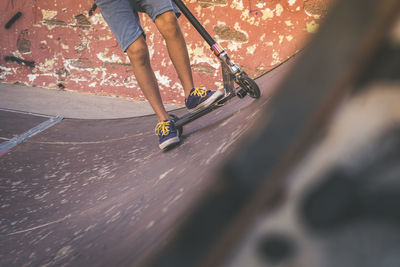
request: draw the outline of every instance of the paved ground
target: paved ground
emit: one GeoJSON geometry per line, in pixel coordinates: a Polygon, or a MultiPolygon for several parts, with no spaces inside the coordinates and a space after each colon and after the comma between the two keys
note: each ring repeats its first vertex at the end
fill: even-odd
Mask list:
{"type": "MultiPolygon", "coordinates": [[[[8,109],[56,116],[57,115],[67,118],[90,119],[103,119],[126,118],[154,114],[149,104],[145,101],[135,101],[127,99],[112,97],[91,95],[59,90],[52,90],[35,87],[31,87],[19,85],[0,83],[0,109],[8,109]]],[[[167,110],[173,110],[181,107],[174,105],[166,105],[167,110]]]]}

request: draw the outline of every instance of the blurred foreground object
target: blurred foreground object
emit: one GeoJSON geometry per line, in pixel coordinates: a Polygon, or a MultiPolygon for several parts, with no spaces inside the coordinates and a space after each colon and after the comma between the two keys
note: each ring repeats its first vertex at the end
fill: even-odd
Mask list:
{"type": "Polygon", "coordinates": [[[338,2],[328,15],[314,39],[306,49],[257,122],[258,127],[242,139],[242,145],[234,152],[218,174],[215,182],[193,209],[172,239],[147,264],[158,266],[373,266],[400,266],[400,234],[399,227],[400,183],[397,179],[400,175],[400,50],[399,34],[400,2],[392,0],[378,1],[343,0],[338,2]]]}

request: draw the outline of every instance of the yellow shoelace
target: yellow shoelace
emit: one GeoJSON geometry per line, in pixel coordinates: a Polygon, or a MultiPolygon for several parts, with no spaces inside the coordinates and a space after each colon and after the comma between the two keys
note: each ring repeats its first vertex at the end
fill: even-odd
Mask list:
{"type": "Polygon", "coordinates": [[[194,96],[196,95],[201,97],[202,98],[206,97],[207,93],[207,90],[202,86],[198,86],[200,87],[195,87],[193,92],[189,95],[194,96]]]}
{"type": "Polygon", "coordinates": [[[162,136],[167,136],[170,132],[170,121],[166,121],[164,122],[160,122],[156,125],[155,132],[156,135],[160,135],[160,132],[162,136]]]}

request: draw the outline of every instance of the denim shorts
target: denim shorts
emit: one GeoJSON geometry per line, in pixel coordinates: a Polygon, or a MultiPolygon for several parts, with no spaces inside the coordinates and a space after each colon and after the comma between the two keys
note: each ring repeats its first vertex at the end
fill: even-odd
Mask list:
{"type": "Polygon", "coordinates": [[[168,11],[174,11],[177,17],[180,17],[180,12],[172,0],[95,0],[96,3],[100,10],[103,17],[109,26],[111,30],[124,52],[126,52],[127,48],[142,35],[145,35],[140,23],[138,12],[142,12],[148,14],[153,21],[160,15],[168,11]]]}

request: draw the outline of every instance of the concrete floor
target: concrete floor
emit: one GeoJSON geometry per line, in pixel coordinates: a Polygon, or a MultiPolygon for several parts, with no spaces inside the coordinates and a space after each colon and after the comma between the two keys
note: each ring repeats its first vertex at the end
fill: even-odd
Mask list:
{"type": "MultiPolygon", "coordinates": [[[[24,112],[48,115],[54,116],[59,115],[66,118],[91,119],[110,119],[134,117],[155,114],[147,101],[135,101],[122,98],[84,94],[66,91],[45,89],[36,87],[29,87],[24,85],[0,83],[0,109],[15,110],[24,112]]],[[[166,109],[170,111],[182,107],[175,105],[166,105],[166,109]]]]}

